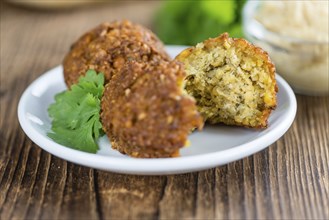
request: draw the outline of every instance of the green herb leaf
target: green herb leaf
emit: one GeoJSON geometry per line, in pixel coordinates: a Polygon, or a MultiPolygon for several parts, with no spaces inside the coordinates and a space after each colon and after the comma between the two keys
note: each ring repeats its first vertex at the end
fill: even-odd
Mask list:
{"type": "Polygon", "coordinates": [[[72,148],[88,152],[95,153],[97,152],[98,148],[96,141],[103,133],[100,118],[100,101],[104,91],[104,75],[101,73],[97,74],[95,70],[88,70],[85,76],[80,78],[78,83],[71,86],[71,89],[60,93],[55,96],[55,103],[51,104],[48,110],[49,115],[52,119],[52,126],[51,128],[52,132],[48,133],[48,136],[58,143],[72,148]]]}
{"type": "Polygon", "coordinates": [[[242,37],[243,35],[241,24],[242,20],[241,17],[243,6],[246,0],[235,0],[211,1],[201,0],[197,1],[187,0],[182,1],[176,0],[178,1],[165,1],[163,5],[156,14],[154,27],[156,32],[161,40],[162,40],[167,44],[176,44],[193,45],[210,37],[216,37],[224,32],[228,32],[231,37],[242,37]]]}
{"type": "Polygon", "coordinates": [[[207,13],[209,17],[214,18],[214,20],[216,20],[220,23],[229,24],[233,22],[235,17],[235,13],[234,9],[236,3],[233,1],[200,1],[202,9],[207,13]]]}

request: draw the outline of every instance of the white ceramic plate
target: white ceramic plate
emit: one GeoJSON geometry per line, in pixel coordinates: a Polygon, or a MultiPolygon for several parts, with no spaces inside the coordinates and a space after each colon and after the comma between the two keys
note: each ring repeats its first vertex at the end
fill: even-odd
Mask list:
{"type": "MultiPolygon", "coordinates": [[[[190,172],[207,169],[225,164],[251,155],[265,148],[277,140],[286,132],[293,122],[296,112],[296,101],[294,93],[286,82],[278,75],[276,77],[279,88],[277,109],[271,115],[269,119],[269,128],[260,130],[233,127],[221,125],[211,126],[207,125],[202,132],[193,132],[190,136],[191,146],[181,150],[181,157],[175,158],[153,159],[141,159],[131,158],[111,149],[110,144],[106,136],[103,136],[99,141],[100,150],[95,154],[87,153],[69,148],[56,143],[46,135],[51,126],[51,122],[48,116],[47,111],[49,104],[53,102],[55,94],[66,89],[63,78],[62,71],[62,67],[58,66],[42,75],[31,84],[25,91],[20,100],[18,108],[18,117],[22,128],[29,138],[39,146],[50,153],[66,160],[89,167],[120,173],[152,175],[173,174],[190,172]]],[[[167,46],[167,50],[173,57],[181,51],[185,47],[177,46],[167,46]]]]}

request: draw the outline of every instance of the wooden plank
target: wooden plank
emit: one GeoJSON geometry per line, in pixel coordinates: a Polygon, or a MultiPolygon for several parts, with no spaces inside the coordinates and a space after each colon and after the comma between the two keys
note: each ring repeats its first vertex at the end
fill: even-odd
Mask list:
{"type": "Polygon", "coordinates": [[[97,207],[95,191],[94,176],[94,172],[92,169],[68,163],[67,177],[61,205],[59,216],[59,218],[64,219],[99,219],[99,216],[97,212],[97,207]]]}
{"type": "Polygon", "coordinates": [[[284,143],[285,139],[281,138],[280,140],[275,143],[276,148],[271,148],[269,152],[269,156],[270,164],[275,164],[275,170],[272,165],[270,171],[272,176],[271,180],[272,188],[277,189],[272,191],[273,200],[276,205],[276,209],[274,213],[276,217],[285,218],[283,219],[288,219],[293,217],[293,212],[290,201],[291,199],[289,193],[290,189],[287,182],[287,173],[288,173],[286,161],[287,150],[284,143]]]}
{"type": "Polygon", "coordinates": [[[215,169],[210,169],[208,170],[199,172],[198,175],[197,193],[196,204],[196,212],[195,217],[198,219],[211,219],[215,218],[215,211],[216,207],[215,200],[215,184],[216,182],[215,177],[216,173],[215,169]]]}
{"type": "Polygon", "coordinates": [[[198,177],[197,173],[188,173],[190,174],[185,174],[169,176],[167,177],[167,181],[163,197],[159,204],[159,219],[181,219],[190,218],[195,216],[197,207],[196,206],[197,191],[198,181],[198,177]]]}
{"type": "Polygon", "coordinates": [[[215,217],[218,219],[228,219],[229,217],[229,206],[228,199],[229,201],[228,192],[228,187],[229,189],[227,175],[228,170],[228,166],[221,166],[223,167],[216,168],[215,171],[215,206],[216,204],[215,217]]]}
{"type": "Polygon", "coordinates": [[[0,189],[1,193],[0,200],[0,219],[9,219],[13,215],[14,209],[17,199],[23,177],[25,172],[28,155],[30,149],[30,145],[27,145],[23,142],[27,140],[25,138],[21,138],[16,142],[15,146],[19,145],[17,150],[12,156],[11,163],[7,163],[9,164],[6,168],[5,174],[0,184],[0,189]]]}
{"type": "Polygon", "coordinates": [[[253,156],[254,157],[254,161],[255,183],[255,191],[256,207],[257,218],[263,219],[267,219],[274,218],[274,214],[272,209],[271,206],[271,192],[270,183],[269,168],[268,149],[264,150],[264,151],[253,156]]]}
{"type": "Polygon", "coordinates": [[[256,193],[255,180],[254,157],[253,156],[249,157],[248,157],[243,160],[243,181],[242,185],[244,193],[244,198],[243,203],[245,215],[246,220],[247,219],[256,219],[257,214],[256,205],[256,201],[255,197],[256,193]]]}
{"type": "MultiPolygon", "coordinates": [[[[62,217],[61,211],[61,207],[63,200],[66,181],[67,175],[67,162],[64,161],[56,157],[52,156],[50,161],[50,165],[46,168],[49,170],[44,173],[39,175],[45,175],[42,179],[47,181],[41,184],[40,188],[41,192],[35,192],[35,196],[41,198],[42,202],[35,205],[35,209],[40,213],[37,216],[41,219],[57,219],[62,217]],[[41,205],[41,208],[38,206],[41,205]]],[[[33,216],[32,208],[28,216],[33,216]]],[[[49,163],[47,160],[46,164],[48,165],[49,163]]]]}
{"type": "Polygon", "coordinates": [[[15,219],[24,219],[28,210],[30,203],[32,191],[35,183],[36,173],[39,163],[40,158],[39,155],[41,151],[40,149],[35,147],[31,147],[30,151],[27,153],[28,157],[26,162],[25,167],[24,175],[17,191],[16,200],[15,204],[10,206],[14,208],[13,209],[10,218],[15,219]],[[18,210],[20,211],[15,211],[18,210]]]}
{"type": "Polygon", "coordinates": [[[105,172],[101,171],[97,171],[96,174],[97,187],[98,187],[97,191],[100,205],[100,213],[103,218],[126,219],[155,219],[159,214],[159,202],[162,198],[163,189],[166,183],[166,177],[125,175],[105,172]]]}
{"type": "MultiPolygon", "coordinates": [[[[51,158],[50,154],[46,153],[46,152],[41,150],[40,154],[39,155],[40,159],[38,167],[36,170],[36,174],[35,181],[33,184],[33,189],[29,199],[28,198],[29,207],[25,216],[26,219],[36,219],[40,217],[42,210],[42,206],[44,201],[45,193],[47,182],[48,175],[50,168],[51,158]]],[[[27,200],[22,200],[23,203],[27,200]]],[[[35,148],[37,148],[36,145],[35,148]]]]}

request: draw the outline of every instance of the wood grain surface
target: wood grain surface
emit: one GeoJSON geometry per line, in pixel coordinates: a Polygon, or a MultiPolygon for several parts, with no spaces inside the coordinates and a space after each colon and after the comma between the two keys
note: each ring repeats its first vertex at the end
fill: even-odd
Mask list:
{"type": "Polygon", "coordinates": [[[24,89],[35,79],[47,70],[60,64],[71,43],[84,32],[103,21],[126,18],[150,27],[154,11],[161,2],[137,2],[131,1],[126,3],[102,4],[58,11],[52,9],[47,11],[20,8],[1,3],[1,62],[0,111],[0,219],[144,219],[322,219],[329,219],[329,213],[329,97],[317,97],[297,96],[298,106],[297,116],[292,126],[286,134],[268,148],[254,155],[227,165],[204,171],[180,175],[162,176],[138,176],[118,174],[91,169],[70,163],[49,154],[38,147],[24,134],[18,123],[17,116],[17,103],[24,89]]]}

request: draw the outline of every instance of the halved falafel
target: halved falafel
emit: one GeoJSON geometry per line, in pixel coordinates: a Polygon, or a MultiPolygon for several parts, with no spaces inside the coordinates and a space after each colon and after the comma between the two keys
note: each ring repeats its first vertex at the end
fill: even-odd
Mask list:
{"type": "Polygon", "coordinates": [[[113,148],[118,150],[122,153],[135,157],[149,158],[178,156],[179,149],[185,145],[189,133],[195,128],[201,128],[204,123],[196,108],[194,99],[183,92],[182,87],[182,83],[185,76],[185,72],[180,64],[174,61],[171,62],[161,61],[154,65],[147,63],[140,63],[133,61],[128,63],[116,74],[112,78],[105,88],[104,94],[101,103],[101,117],[103,128],[110,139],[113,148]]]}
{"type": "Polygon", "coordinates": [[[243,39],[230,38],[228,34],[224,33],[218,37],[207,40],[183,51],[176,58],[176,60],[183,62],[187,75],[185,82],[185,91],[196,99],[198,110],[206,120],[211,123],[224,123],[230,125],[237,125],[249,127],[260,128],[267,127],[267,120],[271,112],[277,106],[276,95],[278,89],[275,78],[275,67],[266,52],[243,39]]]}
{"type": "Polygon", "coordinates": [[[136,24],[131,23],[130,21],[125,20],[123,21],[107,22],[103,23],[86,33],[73,44],[69,52],[65,57],[63,63],[65,81],[68,87],[75,83],[77,83],[80,76],[84,75],[87,70],[92,69],[98,72],[104,73],[105,77],[105,84],[109,81],[115,71],[121,68],[127,61],[134,60],[141,62],[156,62],[159,60],[171,60],[166,52],[162,43],[151,31],[146,28],[136,24]]]}

